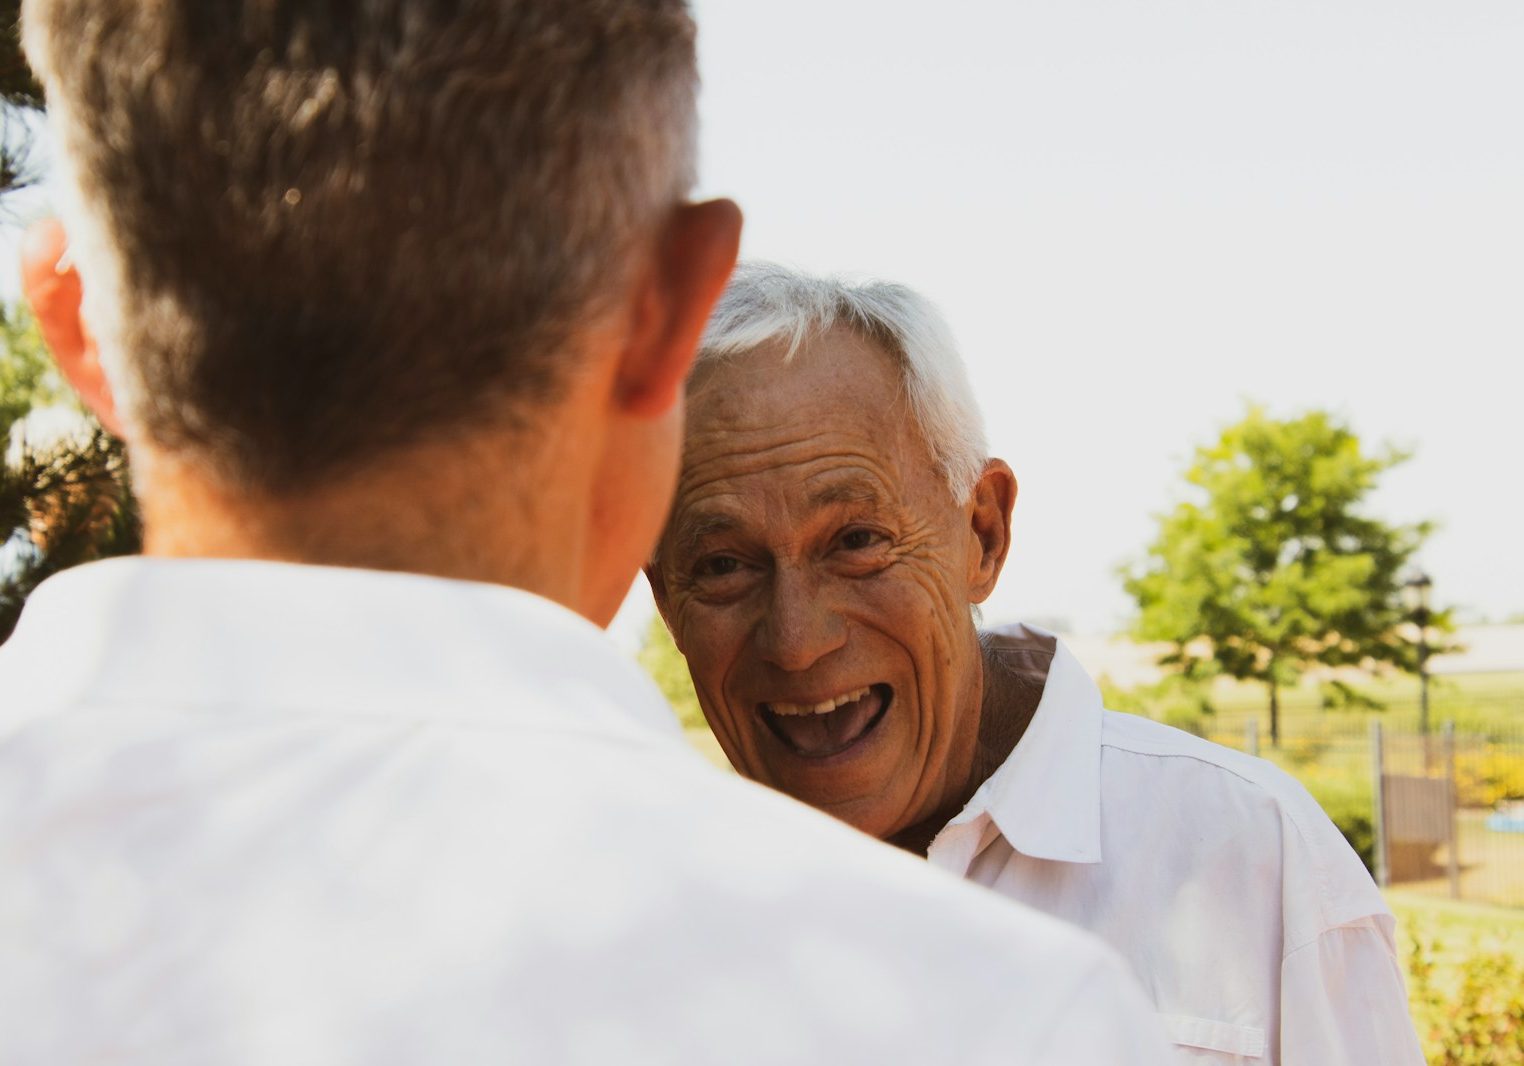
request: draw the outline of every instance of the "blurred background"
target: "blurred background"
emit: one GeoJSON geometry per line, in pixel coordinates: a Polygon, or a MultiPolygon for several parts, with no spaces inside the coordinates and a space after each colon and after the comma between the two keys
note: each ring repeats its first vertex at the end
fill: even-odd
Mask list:
{"type": "MultiPolygon", "coordinates": [[[[891,278],[924,291],[950,319],[988,422],[991,445],[1021,480],[1012,557],[984,616],[990,625],[1024,618],[1060,632],[1105,686],[1110,703],[1273,758],[1306,782],[1392,893],[1404,925],[1416,1013],[1433,1062],[1524,1062],[1524,991],[1484,1002],[1476,988],[1523,987],[1524,861],[1524,442],[1524,61],[1524,6],[1515,1],[1067,0],[1063,3],[877,0],[696,0],[704,81],[701,194],[734,197],[748,214],[743,253],[820,272],[891,278]],[[1367,567],[1284,567],[1312,559],[1306,481],[1266,479],[1267,456],[1343,456],[1335,512],[1362,536],[1367,567]],[[1201,578],[1203,555],[1180,547],[1189,515],[1205,516],[1221,549],[1270,558],[1231,589],[1201,578]],[[1202,607],[1231,592],[1261,599],[1235,622],[1262,652],[1251,662],[1226,662],[1202,607]],[[1287,621],[1276,599],[1294,577],[1326,607],[1287,621]],[[1350,637],[1343,657],[1306,651],[1321,632],[1350,637]],[[1248,485],[1223,481],[1235,466],[1257,472],[1248,485]]],[[[51,164],[34,92],[8,38],[2,61],[8,184],[0,261],[0,426],[7,447],[0,490],[0,640],[34,583],[66,564],[134,548],[136,532],[119,447],[82,421],[48,370],[17,294],[16,247],[24,223],[48,210],[51,164]]],[[[713,755],[681,666],[638,583],[612,632],[656,672],[700,744],[713,755]]],[[[0,4],[8,35],[17,4],[0,4]]]]}

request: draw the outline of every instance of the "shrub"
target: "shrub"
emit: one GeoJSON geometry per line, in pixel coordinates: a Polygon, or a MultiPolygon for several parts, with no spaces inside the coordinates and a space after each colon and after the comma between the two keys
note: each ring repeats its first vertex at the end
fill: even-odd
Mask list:
{"type": "Polygon", "coordinates": [[[1283,743],[1281,754],[1290,765],[1298,770],[1307,768],[1320,761],[1331,747],[1331,741],[1320,732],[1306,732],[1283,743]]]}
{"type": "Polygon", "coordinates": [[[1524,798],[1524,757],[1507,753],[1492,744],[1479,751],[1459,751],[1456,756],[1456,786],[1458,802],[1463,806],[1491,809],[1504,800],[1524,798]]]}
{"type": "Polygon", "coordinates": [[[1433,1066],[1517,1066],[1524,1063],[1524,963],[1504,943],[1484,950],[1474,939],[1465,955],[1446,968],[1439,965],[1445,954],[1442,942],[1437,937],[1426,937],[1410,921],[1408,930],[1412,940],[1408,963],[1410,1006],[1427,1061],[1433,1066]]]}
{"type": "Polygon", "coordinates": [[[1156,683],[1123,691],[1102,675],[1099,683],[1104,704],[1111,710],[1139,715],[1199,736],[1207,736],[1206,722],[1215,712],[1204,684],[1175,674],[1169,674],[1156,683]]]}

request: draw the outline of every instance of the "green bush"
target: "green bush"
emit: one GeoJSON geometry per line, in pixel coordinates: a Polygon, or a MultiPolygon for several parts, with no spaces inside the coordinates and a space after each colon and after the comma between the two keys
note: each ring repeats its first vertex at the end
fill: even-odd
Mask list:
{"type": "Polygon", "coordinates": [[[1120,689],[1104,676],[1098,680],[1104,704],[1111,710],[1139,715],[1202,737],[1208,736],[1207,723],[1216,711],[1209,698],[1207,685],[1176,674],[1168,674],[1156,683],[1127,690],[1120,689]]]}
{"type": "Polygon", "coordinates": [[[1506,752],[1492,743],[1480,751],[1461,751],[1456,754],[1456,788],[1458,802],[1463,806],[1491,809],[1501,801],[1524,798],[1524,757],[1506,752]]]}
{"type": "Polygon", "coordinates": [[[1504,943],[1484,950],[1474,939],[1464,956],[1446,963],[1444,944],[1436,937],[1423,935],[1414,922],[1408,925],[1412,943],[1408,960],[1409,996],[1414,1020],[1429,1066],[1519,1066],[1524,1063],[1524,962],[1504,943]]]}

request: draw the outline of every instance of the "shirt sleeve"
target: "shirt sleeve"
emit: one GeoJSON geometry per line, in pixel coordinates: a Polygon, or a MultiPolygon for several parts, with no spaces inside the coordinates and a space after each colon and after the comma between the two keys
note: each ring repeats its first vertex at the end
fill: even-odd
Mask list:
{"type": "Polygon", "coordinates": [[[1173,1058],[1159,1018],[1120,961],[1107,957],[1089,969],[1061,1010],[1055,1012],[1046,1035],[1031,1060],[1008,1054],[1002,1059],[987,1060],[1040,1064],[1044,1066],[1174,1066],[1173,1058]]]}
{"type": "Polygon", "coordinates": [[[1281,1066],[1423,1066],[1424,1061],[1409,1012],[1406,991],[1396,952],[1393,919],[1384,914],[1369,916],[1326,931],[1315,940],[1294,951],[1283,959],[1281,981],[1281,1066]]]}

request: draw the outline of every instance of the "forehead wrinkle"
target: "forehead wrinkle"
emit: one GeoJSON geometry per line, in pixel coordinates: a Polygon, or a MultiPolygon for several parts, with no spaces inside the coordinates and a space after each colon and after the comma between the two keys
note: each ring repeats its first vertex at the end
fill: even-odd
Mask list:
{"type": "MultiPolygon", "coordinates": [[[[885,501],[884,494],[880,491],[878,480],[865,472],[855,472],[850,476],[838,478],[810,492],[807,503],[810,510],[819,510],[842,504],[866,504],[880,507],[885,501]]],[[[807,482],[830,476],[838,472],[834,470],[806,479],[807,482]]]]}
{"type": "MultiPolygon", "coordinates": [[[[706,440],[690,438],[680,482],[680,495],[688,496],[717,482],[733,481],[795,468],[801,471],[825,465],[830,471],[856,465],[872,470],[881,460],[868,439],[830,439],[825,433],[752,447],[737,434],[723,432],[712,435],[726,445],[722,450],[706,448],[706,440]]],[[[819,475],[799,473],[800,480],[819,475]]]]}

